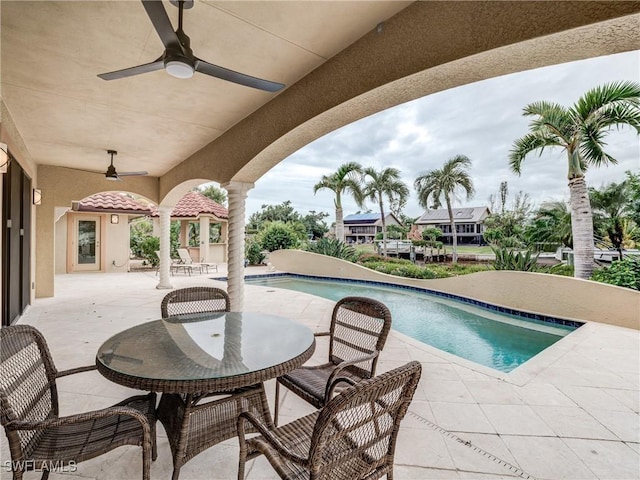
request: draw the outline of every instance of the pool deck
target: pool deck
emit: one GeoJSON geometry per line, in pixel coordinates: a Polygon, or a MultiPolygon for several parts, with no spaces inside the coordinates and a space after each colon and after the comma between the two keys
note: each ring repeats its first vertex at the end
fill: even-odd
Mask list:
{"type": "MultiPolygon", "coordinates": [[[[422,379],[399,434],[394,470],[396,479],[499,479],[503,478],[632,480],[640,477],[640,331],[596,323],[586,324],[508,375],[455,357],[392,331],[379,361],[378,374],[415,359],[423,364],[422,379]]],[[[160,317],[160,301],[167,291],[154,289],[159,280],[152,271],[117,274],[80,274],[55,276],[56,298],[37,299],[19,322],[34,325],[44,333],[59,370],[91,364],[101,343],[120,330],[160,317]]],[[[333,305],[331,301],[302,293],[248,285],[245,291],[245,311],[266,311],[295,319],[317,331],[327,329],[333,305]]],[[[95,371],[59,380],[62,415],[109,406],[134,392],[109,382],[95,371]]],[[[138,447],[124,447],[79,465],[76,473],[52,473],[50,480],[68,479],[123,480],[141,478],[141,455],[138,447]]],[[[181,469],[180,480],[237,478],[238,447],[236,438],[213,447],[191,460],[181,469]]],[[[151,466],[152,479],[170,479],[172,468],[170,450],[162,426],[158,424],[158,459],[151,466]]],[[[313,408],[285,389],[281,398],[281,423],[311,412],[313,408]]],[[[227,276],[224,267],[217,274],[170,277],[174,287],[220,284],[210,278],[227,276]]],[[[263,457],[248,464],[247,479],[278,479],[263,457]]],[[[10,459],[6,439],[2,434],[0,480],[12,478],[3,464],[10,459]]],[[[326,344],[319,343],[311,362],[321,362],[327,356],[326,344]]],[[[273,407],[274,380],[266,383],[268,399],[273,407]]],[[[246,274],[265,272],[264,268],[250,267],[246,274]]],[[[40,478],[38,473],[26,473],[25,478],[40,478]]]]}

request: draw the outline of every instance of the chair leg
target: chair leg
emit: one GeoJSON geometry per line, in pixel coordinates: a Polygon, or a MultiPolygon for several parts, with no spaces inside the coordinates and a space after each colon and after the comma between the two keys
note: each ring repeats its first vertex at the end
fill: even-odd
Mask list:
{"type": "Polygon", "coordinates": [[[277,428],[278,424],[279,402],[279,395],[280,385],[277,379],[276,378],[275,395],[274,418],[274,424],[277,428]]]}

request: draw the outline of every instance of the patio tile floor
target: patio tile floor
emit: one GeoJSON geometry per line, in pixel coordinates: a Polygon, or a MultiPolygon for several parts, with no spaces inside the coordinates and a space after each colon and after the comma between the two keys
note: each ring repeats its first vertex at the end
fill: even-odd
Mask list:
{"type": "MultiPolygon", "coordinates": [[[[590,479],[631,480],[640,477],[640,332],[633,330],[590,322],[508,375],[459,359],[393,331],[381,356],[377,372],[386,371],[414,359],[423,363],[423,377],[400,431],[396,454],[395,479],[416,479],[590,479]]],[[[159,280],[153,272],[133,272],[125,274],[80,274],[56,276],[56,298],[37,299],[20,321],[38,327],[47,339],[59,370],[94,363],[96,349],[110,336],[127,327],[160,317],[160,301],[167,291],[154,289],[159,280]]],[[[326,330],[334,302],[305,294],[247,285],[245,293],[245,311],[267,311],[295,319],[315,331],[326,330]]],[[[95,371],[59,380],[62,415],[104,407],[134,393],[108,381],[95,371]]],[[[53,473],[49,479],[125,480],[142,477],[140,448],[124,447],[79,465],[76,472],[53,473]]],[[[180,480],[232,479],[237,477],[238,446],[236,438],[215,446],[194,458],[181,469],[180,480]]],[[[158,424],[158,460],[152,464],[152,479],[170,479],[172,469],[170,451],[162,426],[158,424]]],[[[313,411],[311,406],[283,389],[281,424],[313,411]]],[[[210,279],[226,275],[224,267],[219,273],[192,276],[178,275],[170,277],[174,287],[220,284],[210,279]]],[[[263,457],[248,464],[247,479],[273,479],[278,478],[263,457]]],[[[4,465],[10,458],[4,434],[0,443],[0,480],[12,478],[4,465]]],[[[319,342],[312,362],[321,362],[326,356],[326,344],[319,342]]],[[[268,399],[273,406],[274,380],[266,383],[268,399]]],[[[38,473],[26,473],[25,479],[40,477],[38,473]]],[[[250,275],[266,269],[248,268],[250,275]]]]}

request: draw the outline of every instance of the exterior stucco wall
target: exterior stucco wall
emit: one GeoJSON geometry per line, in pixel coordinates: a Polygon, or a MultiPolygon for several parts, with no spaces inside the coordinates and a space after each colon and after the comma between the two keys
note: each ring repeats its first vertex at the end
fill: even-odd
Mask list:
{"type": "Polygon", "coordinates": [[[341,278],[349,278],[415,286],[453,294],[519,310],[575,320],[600,322],[640,330],[640,292],[619,287],[583,280],[547,274],[505,271],[489,271],[443,279],[425,280],[403,278],[377,272],[358,265],[335,258],[297,250],[280,250],[269,254],[269,261],[278,271],[302,274],[341,278]]]}

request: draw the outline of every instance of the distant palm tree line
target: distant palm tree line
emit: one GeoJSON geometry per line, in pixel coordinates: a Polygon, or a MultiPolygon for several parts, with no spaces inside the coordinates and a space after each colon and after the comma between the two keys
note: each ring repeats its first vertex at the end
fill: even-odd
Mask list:
{"type": "MultiPolygon", "coordinates": [[[[522,174],[522,163],[529,154],[537,151],[540,155],[545,148],[560,147],[567,152],[570,197],[571,239],[574,251],[575,277],[589,279],[594,267],[594,245],[593,214],[585,179],[585,172],[588,166],[598,166],[617,163],[616,159],[605,152],[605,136],[614,127],[629,125],[640,134],[640,84],[636,82],[615,82],[588,90],[573,106],[568,108],[558,104],[544,101],[528,104],[522,115],[532,117],[528,133],[515,141],[509,155],[509,164],[512,171],[518,175],[522,174]]],[[[335,195],[336,238],[344,241],[342,194],[350,194],[361,208],[367,198],[378,204],[383,224],[383,242],[386,256],[386,230],[384,208],[385,199],[398,210],[405,204],[410,190],[400,179],[400,172],[394,168],[384,168],[379,171],[364,167],[356,162],[349,162],[339,167],[337,171],[329,175],[324,175],[314,187],[314,193],[323,189],[330,189],[335,195]]],[[[453,246],[453,262],[457,260],[457,236],[454,224],[452,202],[460,189],[471,199],[474,193],[473,183],[468,171],[472,161],[464,155],[456,155],[444,163],[443,167],[426,172],[418,176],[414,183],[420,205],[425,208],[439,208],[443,202],[447,209],[451,226],[453,246]]],[[[608,226],[610,236],[617,240],[623,227],[619,211],[608,212],[612,220],[608,226]]],[[[621,192],[607,192],[608,197],[594,196],[595,208],[601,211],[607,208],[606,202],[621,192]]],[[[539,220],[563,217],[562,207],[557,206],[547,211],[539,220]]]]}

